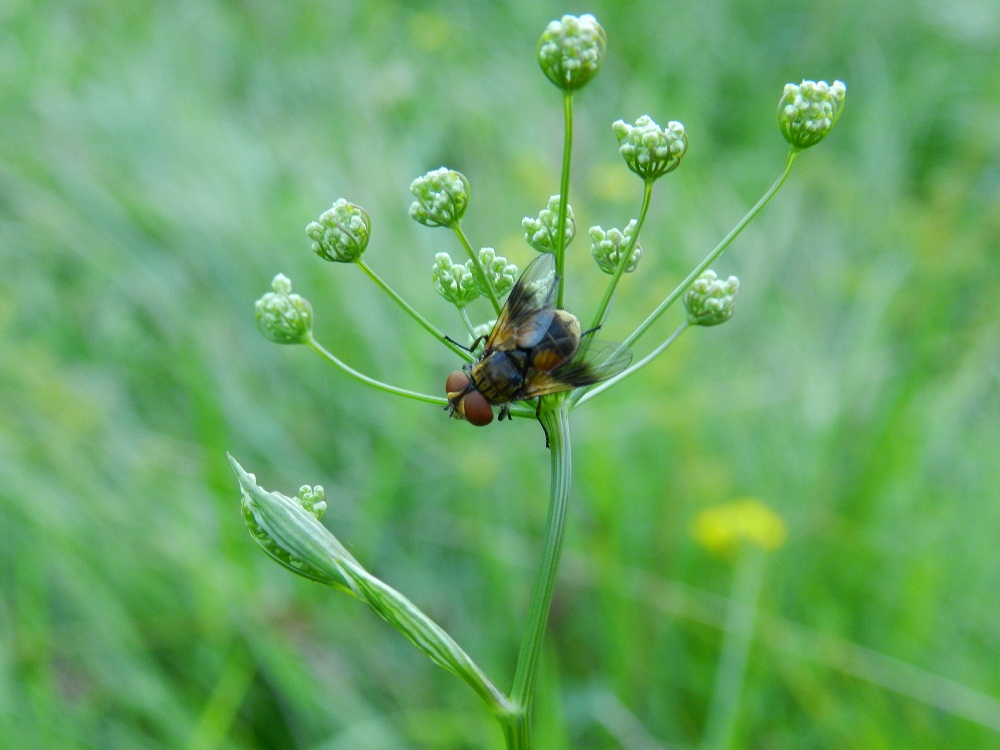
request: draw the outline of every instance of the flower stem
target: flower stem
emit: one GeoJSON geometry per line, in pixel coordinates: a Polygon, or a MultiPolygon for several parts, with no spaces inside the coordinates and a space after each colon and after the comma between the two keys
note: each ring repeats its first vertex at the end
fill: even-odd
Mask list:
{"type": "Polygon", "coordinates": [[[756,546],[745,544],[741,549],[736,564],[731,596],[727,611],[722,649],[704,735],[701,745],[702,750],[725,750],[729,745],[738,712],[738,704],[751,644],[758,597],[763,576],[765,553],[756,546]]]}
{"type": "Polygon", "coordinates": [[[497,293],[477,254],[474,250],[467,236],[459,223],[454,223],[452,228],[468,255],[482,284],[485,289],[496,314],[499,315],[501,307],[497,293]]]}
{"type": "Polygon", "coordinates": [[[627,368],[617,375],[589,389],[578,389],[569,396],[570,408],[573,408],[589,400],[598,394],[608,389],[645,366],[655,359],[670,345],[691,325],[686,319],[668,338],[652,351],[640,360],[627,368]]]}
{"type": "Polygon", "coordinates": [[[508,750],[527,750],[531,747],[530,724],[538,666],[554,590],[564,535],[571,478],[571,447],[568,426],[568,410],[564,399],[545,397],[539,417],[548,435],[551,466],[549,506],[542,557],[536,576],[511,693],[511,701],[522,708],[521,712],[509,714],[501,719],[508,750]]]}
{"type": "Polygon", "coordinates": [[[559,280],[556,306],[562,309],[564,292],[566,236],[566,218],[568,213],[569,197],[570,167],[572,147],[573,125],[572,90],[566,89],[563,98],[564,120],[564,146],[560,185],[560,200],[558,216],[556,248],[556,273],[559,280]]]}
{"type": "Polygon", "coordinates": [[[473,361],[474,357],[471,353],[463,349],[450,339],[425,318],[374,272],[362,259],[358,258],[355,263],[370,279],[412,318],[431,335],[461,357],[467,361],[473,361]]]}
{"type": "Polygon", "coordinates": [[[625,269],[630,263],[632,254],[637,243],[651,202],[653,180],[646,179],[644,183],[644,190],[642,203],[634,232],[627,245],[621,252],[621,257],[591,324],[590,329],[597,329],[602,326],[607,315],[619,283],[625,269]]]}
{"type": "Polygon", "coordinates": [[[792,150],[789,154],[783,172],[767,191],[731,231],[646,319],[623,343],[624,346],[632,346],[674,302],[678,299],[703,271],[707,269],[727,248],[759,212],[766,206],[783,184],[789,175],[798,152],[792,150]]]}
{"type": "Polygon", "coordinates": [[[429,395],[397,387],[372,378],[352,368],[323,347],[310,333],[305,341],[314,351],[352,377],[365,384],[385,392],[423,402],[435,404],[442,406],[448,406],[447,398],[429,395]]]}

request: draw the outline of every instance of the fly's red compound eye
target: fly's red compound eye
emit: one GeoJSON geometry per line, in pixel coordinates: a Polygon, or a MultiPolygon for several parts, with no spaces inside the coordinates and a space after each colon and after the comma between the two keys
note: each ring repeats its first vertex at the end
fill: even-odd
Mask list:
{"type": "Polygon", "coordinates": [[[446,394],[456,393],[460,393],[468,387],[470,380],[467,374],[461,370],[456,370],[449,375],[446,381],[446,394]]]}
{"type": "Polygon", "coordinates": [[[463,399],[463,408],[462,410],[467,421],[476,426],[484,426],[493,421],[494,417],[492,407],[482,394],[474,390],[467,394],[463,399]]]}

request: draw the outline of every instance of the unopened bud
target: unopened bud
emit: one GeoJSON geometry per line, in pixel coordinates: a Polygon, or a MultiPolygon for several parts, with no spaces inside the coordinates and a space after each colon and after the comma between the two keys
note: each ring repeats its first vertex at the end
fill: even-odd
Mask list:
{"type": "Polygon", "coordinates": [[[739,279],[732,275],[721,281],[713,270],[706,270],[695,280],[683,296],[683,303],[688,314],[688,322],[694,325],[713,326],[723,323],[733,316],[735,300],[739,289],[739,279]]]}
{"type": "MultiPolygon", "coordinates": [[[[613,275],[622,261],[622,254],[631,241],[637,226],[636,220],[631,220],[623,231],[613,228],[605,232],[601,226],[593,226],[589,231],[592,242],[592,253],[600,269],[609,275],[613,275]]],[[[637,243],[631,252],[624,269],[624,273],[630,273],[634,271],[642,254],[641,246],[637,243]]]]}
{"type": "MultiPolygon", "coordinates": [[[[494,249],[489,247],[480,249],[478,257],[481,266],[497,297],[502,297],[514,284],[518,276],[518,269],[516,265],[508,263],[505,257],[497,255],[494,249]]],[[[469,269],[473,271],[474,265],[471,260],[466,264],[469,269]]],[[[480,292],[484,295],[489,294],[486,290],[480,287],[480,292]]]]}
{"type": "Polygon", "coordinates": [[[680,122],[670,121],[663,129],[646,114],[638,118],[633,126],[619,119],[611,125],[619,143],[619,151],[629,168],[645,180],[654,180],[678,167],[687,150],[688,140],[684,127],[680,122]]]}
{"type": "MultiPolygon", "coordinates": [[[[557,244],[557,229],[560,204],[560,195],[555,195],[550,197],[546,208],[541,211],[537,218],[525,217],[522,221],[522,226],[525,231],[525,240],[531,247],[540,252],[550,253],[555,251],[557,244]]],[[[565,247],[569,246],[575,235],[576,225],[572,208],[568,203],[566,207],[565,230],[565,247]]]]}
{"type": "Polygon", "coordinates": [[[556,86],[566,90],[574,90],[582,87],[598,73],[606,47],[606,33],[592,14],[580,16],[564,15],[560,20],[550,22],[539,42],[537,56],[543,72],[556,86]]]}
{"type": "Polygon", "coordinates": [[[432,270],[432,282],[435,289],[444,299],[459,308],[463,308],[480,296],[481,292],[473,271],[466,264],[455,264],[447,253],[437,253],[432,270]]]}
{"type": "Polygon", "coordinates": [[[417,222],[430,227],[444,226],[449,227],[457,225],[461,220],[468,206],[469,195],[469,184],[465,176],[456,171],[442,167],[414,180],[409,187],[416,200],[410,206],[409,215],[417,222]]]}
{"type": "Polygon", "coordinates": [[[816,82],[805,80],[800,84],[786,84],[778,108],[778,118],[781,131],[787,141],[796,149],[804,149],[819,143],[829,132],[841,114],[846,96],[846,85],[840,81],[836,81],[831,85],[823,81],[816,82]]]}
{"type": "Polygon", "coordinates": [[[262,296],[255,304],[255,316],[257,328],[263,336],[274,343],[285,344],[296,344],[305,343],[309,338],[312,326],[313,314],[311,306],[307,300],[291,292],[291,280],[279,273],[272,281],[272,291],[262,296]]]}
{"type": "Polygon", "coordinates": [[[364,209],[343,199],[339,199],[315,221],[307,225],[306,233],[312,240],[312,250],[320,257],[328,261],[348,263],[356,261],[364,252],[369,242],[371,227],[370,215],[364,209]]]}

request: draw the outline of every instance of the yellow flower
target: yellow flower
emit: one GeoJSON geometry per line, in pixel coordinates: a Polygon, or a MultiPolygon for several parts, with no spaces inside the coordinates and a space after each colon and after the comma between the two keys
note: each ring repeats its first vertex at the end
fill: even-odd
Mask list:
{"type": "Polygon", "coordinates": [[[732,556],[742,543],[749,543],[765,551],[773,551],[782,546],[787,536],[786,525],[779,515],[759,500],[752,498],[744,498],[702,510],[693,523],[692,533],[698,543],[711,552],[726,556],[732,556]]]}

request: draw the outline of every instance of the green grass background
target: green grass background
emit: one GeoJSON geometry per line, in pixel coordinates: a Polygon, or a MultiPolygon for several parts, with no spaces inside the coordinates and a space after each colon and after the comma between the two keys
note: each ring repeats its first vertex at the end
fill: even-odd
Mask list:
{"type": "MultiPolygon", "coordinates": [[[[501,748],[501,738],[474,696],[355,601],[285,573],[256,549],[242,524],[228,449],[266,486],[292,494],[301,483],[325,484],[331,500],[326,522],[360,559],[439,620],[502,686],[510,683],[545,511],[547,460],[538,426],[525,420],[479,430],[447,420],[437,408],[388,398],[349,380],[302,347],[275,347],[255,333],[251,306],[279,270],[315,305],[317,337],[356,368],[407,387],[437,393],[454,361],[351,267],[327,265],[311,254],[302,227],[340,196],[367,207],[374,219],[368,262],[440,327],[459,334],[462,325],[429,288],[432,254],[459,250],[449,232],[420,228],[406,217],[411,179],[443,164],[466,173],[474,188],[466,228],[474,242],[526,262],[519,224],[556,191],[561,130],[558,92],[538,72],[534,46],[546,22],[566,12],[595,12],[610,36],[605,67],[578,99],[572,201],[580,226],[621,226],[637,211],[641,185],[620,163],[609,122],[643,115],[684,121],[692,142],[683,166],[657,185],[640,272],[626,278],[604,337],[620,340],[728,230],[779,173],[786,151],[773,117],[783,83],[809,78],[847,81],[847,109],[829,140],[802,157],[785,189],[715,267],[743,281],[736,318],[721,328],[690,331],[652,367],[574,414],[575,487],[562,574],[543,663],[537,721],[540,748],[679,748],[696,746],[706,717],[732,567],[699,547],[688,531],[697,510],[749,494],[768,502],[789,524],[788,544],[770,556],[734,745],[755,748],[988,748],[1000,745],[1000,314],[1000,57],[1000,9],[992,0],[807,2],[464,3],[7,0],[0,7],[0,748],[310,748],[501,748]]],[[[603,288],[582,235],[570,251],[568,305],[585,317],[603,288]]],[[[646,353],[680,321],[675,311],[635,349],[646,353]]]]}

